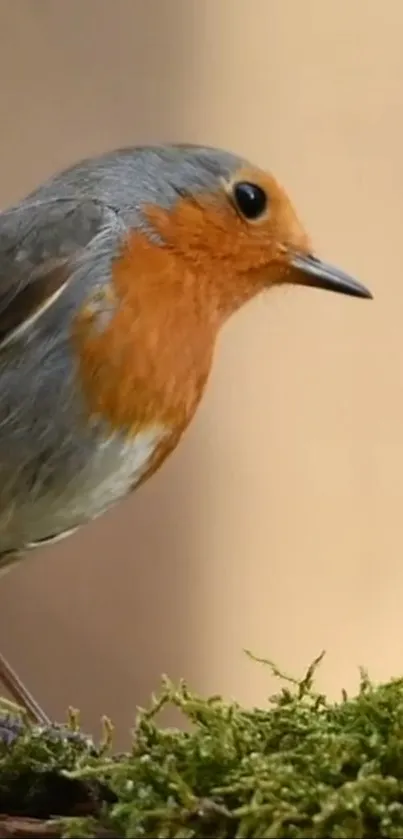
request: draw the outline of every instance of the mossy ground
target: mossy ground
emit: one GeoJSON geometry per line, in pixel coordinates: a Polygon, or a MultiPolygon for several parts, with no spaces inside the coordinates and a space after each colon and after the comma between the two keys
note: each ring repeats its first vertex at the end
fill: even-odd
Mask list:
{"type": "Polygon", "coordinates": [[[152,700],[150,708],[139,713],[129,754],[113,755],[110,724],[105,720],[105,738],[98,746],[79,735],[74,714],[65,730],[40,731],[25,723],[9,742],[0,744],[0,812],[41,817],[63,816],[60,836],[100,836],[100,829],[115,837],[233,837],[288,837],[331,837],[335,839],[367,837],[403,837],[403,678],[375,686],[362,671],[358,694],[350,698],[343,691],[339,702],[331,703],[316,691],[314,681],[315,662],[302,681],[283,676],[270,664],[282,682],[279,693],[269,700],[267,707],[249,710],[217,697],[203,698],[192,693],[184,683],[176,686],[165,680],[159,695],[152,700]],[[170,702],[178,707],[192,724],[187,732],[159,727],[158,712],[170,702]]]}

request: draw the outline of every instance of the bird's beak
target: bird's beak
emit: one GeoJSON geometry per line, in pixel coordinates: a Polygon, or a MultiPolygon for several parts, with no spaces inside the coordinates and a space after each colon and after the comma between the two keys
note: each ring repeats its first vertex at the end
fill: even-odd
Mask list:
{"type": "Polygon", "coordinates": [[[338,268],[321,261],[316,257],[310,254],[297,253],[289,255],[288,263],[293,270],[297,272],[298,279],[292,279],[298,284],[315,287],[322,289],[357,297],[372,299],[373,295],[366,287],[338,268]]]}

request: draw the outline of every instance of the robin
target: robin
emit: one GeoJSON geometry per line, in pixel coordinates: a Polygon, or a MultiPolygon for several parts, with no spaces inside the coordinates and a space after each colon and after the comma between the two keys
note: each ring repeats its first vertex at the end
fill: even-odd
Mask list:
{"type": "Polygon", "coordinates": [[[272,287],[287,283],[316,287],[364,298],[373,296],[364,286],[337,268],[320,261],[284,189],[273,176],[224,150],[187,145],[124,148],[82,161],[52,177],[0,217],[0,566],[3,570],[34,547],[60,539],[101,514],[145,481],[175,448],[193,416],[208,381],[217,335],[228,318],[250,299],[272,287]]]}

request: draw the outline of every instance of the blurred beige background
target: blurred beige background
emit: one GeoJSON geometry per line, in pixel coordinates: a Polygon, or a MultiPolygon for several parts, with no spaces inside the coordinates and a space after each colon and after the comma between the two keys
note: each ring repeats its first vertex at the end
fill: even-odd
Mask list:
{"type": "Polygon", "coordinates": [[[323,647],[328,653],[320,674],[320,685],[332,695],[356,687],[358,664],[368,665],[375,679],[403,673],[402,616],[403,586],[403,267],[401,263],[403,208],[403,8],[397,0],[303,0],[73,0],[57,3],[50,0],[5,0],[0,4],[1,150],[0,205],[16,200],[54,170],[85,155],[136,142],[182,140],[227,146],[272,169],[290,190],[322,256],[345,267],[373,289],[376,301],[368,303],[306,289],[278,291],[255,303],[235,318],[222,336],[207,397],[184,442],[161,472],[120,508],[61,545],[36,554],[0,582],[0,646],[49,714],[61,716],[69,702],[81,708],[84,725],[96,731],[100,714],[107,711],[118,725],[118,743],[123,743],[137,703],[144,703],[164,671],[174,678],[185,676],[197,690],[230,694],[245,702],[262,702],[274,685],[265,670],[245,659],[243,647],[271,657],[297,676],[323,647]]]}

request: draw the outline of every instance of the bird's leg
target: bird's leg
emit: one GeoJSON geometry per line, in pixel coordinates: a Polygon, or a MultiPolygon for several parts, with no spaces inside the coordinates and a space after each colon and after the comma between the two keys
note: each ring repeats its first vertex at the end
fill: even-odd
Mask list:
{"type": "Polygon", "coordinates": [[[51,721],[13,669],[4,656],[0,654],[0,680],[13,698],[12,701],[0,696],[0,716],[5,717],[12,717],[22,720],[28,720],[36,724],[46,726],[51,725],[51,721]]]}

